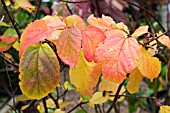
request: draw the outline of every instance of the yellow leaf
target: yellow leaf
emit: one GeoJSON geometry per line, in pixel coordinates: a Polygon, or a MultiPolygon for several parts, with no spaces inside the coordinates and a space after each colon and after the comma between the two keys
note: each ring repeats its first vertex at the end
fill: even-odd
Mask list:
{"type": "Polygon", "coordinates": [[[63,111],[60,110],[62,109],[57,109],[52,113],[66,113],[63,111]]]}
{"type": "Polygon", "coordinates": [[[12,45],[14,49],[15,48],[18,52],[20,49],[20,43],[17,41],[19,40],[15,41],[16,42],[12,45]]]}
{"type": "Polygon", "coordinates": [[[161,37],[158,38],[158,42],[159,41],[164,45],[168,47],[170,50],[170,38],[168,36],[164,35],[162,35],[163,33],[160,31],[157,36],[159,36],[161,37]],[[161,35],[163,36],[161,36],[159,35],[161,35]]]}
{"type": "Polygon", "coordinates": [[[137,38],[142,35],[148,32],[148,30],[149,26],[145,25],[147,26],[142,26],[135,30],[133,34],[131,36],[135,38],[137,38]]]}
{"type": "Polygon", "coordinates": [[[127,86],[126,86],[128,91],[130,94],[134,94],[134,93],[138,92],[141,80],[143,79],[143,75],[141,73],[138,68],[136,68],[130,73],[129,78],[129,80],[127,86]]]}
{"type": "Polygon", "coordinates": [[[109,99],[109,96],[107,95],[103,96],[103,92],[96,92],[96,94],[95,92],[89,102],[93,104],[101,104],[105,102],[109,99]]]}
{"type": "Polygon", "coordinates": [[[142,55],[141,59],[140,59],[138,64],[138,68],[142,74],[144,76],[150,79],[151,83],[155,77],[156,78],[157,78],[161,70],[161,63],[158,58],[154,57],[153,57],[145,50],[146,49],[142,47],[141,49],[142,55]]]}
{"type": "Polygon", "coordinates": [[[61,109],[71,104],[73,104],[73,102],[59,102],[59,105],[60,109],[61,109]]]}
{"type": "Polygon", "coordinates": [[[148,50],[147,50],[150,55],[153,56],[159,51],[156,49],[158,44],[157,44],[156,40],[153,41],[148,44],[153,48],[148,48],[148,50]]]}
{"type": "Polygon", "coordinates": [[[28,105],[25,105],[21,107],[21,110],[24,110],[29,107],[29,103],[28,105]]]}
{"type": "MultiPolygon", "coordinates": [[[[103,92],[104,91],[110,91],[112,92],[107,95],[111,95],[115,95],[119,86],[119,84],[117,84],[103,77],[102,76],[102,81],[99,85],[99,91],[103,92]]],[[[120,91],[119,95],[122,95],[123,94],[125,90],[123,86],[120,91]]],[[[124,98],[125,97],[121,97],[118,101],[122,101],[124,98]]],[[[113,97],[109,97],[110,100],[113,100],[114,98],[114,96],[113,97]]]]}
{"type": "Polygon", "coordinates": [[[75,68],[70,68],[70,77],[71,83],[75,85],[78,92],[82,94],[83,95],[85,95],[92,96],[93,92],[93,89],[96,85],[101,74],[101,64],[97,64],[93,62],[87,62],[87,61],[84,57],[84,55],[82,51],[81,51],[80,55],[78,59],[78,61],[75,68]]]}
{"type": "Polygon", "coordinates": [[[170,113],[170,106],[160,106],[160,113],[170,113]]]}
{"type": "Polygon", "coordinates": [[[22,101],[31,100],[30,98],[23,94],[19,96],[15,99],[18,101],[22,101]]]}

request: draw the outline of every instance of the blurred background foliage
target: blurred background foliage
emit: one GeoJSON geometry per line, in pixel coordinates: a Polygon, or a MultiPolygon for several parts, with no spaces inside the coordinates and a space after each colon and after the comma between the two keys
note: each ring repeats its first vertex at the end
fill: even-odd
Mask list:
{"type": "MultiPolygon", "coordinates": [[[[154,34],[160,31],[166,32],[170,30],[169,26],[170,16],[170,0],[28,0],[34,6],[36,10],[32,11],[31,13],[24,9],[19,7],[14,7],[15,0],[4,0],[7,6],[10,13],[13,17],[15,21],[20,33],[21,33],[29,23],[34,21],[36,15],[38,19],[42,18],[47,15],[53,15],[57,14],[63,17],[68,16],[72,14],[76,14],[82,17],[86,22],[87,17],[92,14],[98,17],[102,17],[102,14],[110,16],[117,22],[124,22],[129,28],[131,32],[135,32],[133,31],[140,26],[145,25],[149,25],[149,31],[154,34]],[[36,13],[39,3],[41,3],[37,16],[36,13]]],[[[0,113],[1,110],[13,96],[16,96],[21,94],[18,83],[19,83],[18,74],[19,76],[18,67],[11,65],[11,61],[15,62],[16,66],[19,63],[18,52],[15,47],[12,47],[8,50],[0,53],[0,113]],[[11,60],[3,60],[7,57],[11,60]],[[5,55],[6,52],[9,55],[5,55]]],[[[159,45],[158,50],[161,50],[161,54],[168,60],[162,63],[162,69],[159,77],[152,82],[145,78],[141,83],[140,91],[133,95],[140,96],[154,96],[158,98],[163,104],[170,105],[170,59],[169,61],[170,55],[170,51],[162,45],[159,45]]],[[[126,98],[124,103],[119,103],[120,107],[123,104],[127,104],[127,108],[123,108],[130,113],[137,112],[143,113],[141,112],[151,112],[153,113],[158,112],[158,108],[155,102],[152,101],[152,99],[147,99],[135,98],[126,98]]],[[[11,21],[8,16],[0,0],[0,20],[4,16],[3,23],[0,24],[0,36],[9,28],[13,28],[11,21]]],[[[19,109],[27,102],[22,102],[24,103],[19,104],[17,109],[19,109]]],[[[75,113],[82,113],[85,111],[80,110],[75,113]]],[[[143,39],[143,37],[140,38],[143,39]]]]}

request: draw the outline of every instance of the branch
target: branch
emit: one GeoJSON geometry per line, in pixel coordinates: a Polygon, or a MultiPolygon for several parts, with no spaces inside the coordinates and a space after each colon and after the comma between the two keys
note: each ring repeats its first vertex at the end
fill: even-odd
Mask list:
{"type": "Polygon", "coordinates": [[[122,0],[124,1],[142,10],[151,16],[154,20],[158,22],[159,26],[162,28],[163,32],[167,31],[165,29],[160,22],[153,14],[143,7],[140,6],[134,3],[127,0],[122,0]]]}
{"type": "Polygon", "coordinates": [[[4,8],[6,12],[9,17],[9,18],[12,23],[12,24],[16,31],[19,38],[20,38],[21,35],[16,25],[16,23],[13,17],[14,16],[11,16],[7,7],[4,1],[5,0],[1,0],[4,8]]]}
{"type": "MultiPolygon", "coordinates": [[[[116,101],[118,100],[120,91],[125,81],[125,79],[119,86],[116,93],[115,97],[111,105],[106,113],[110,113],[110,112],[115,105],[116,101]]],[[[127,76],[129,74],[128,72],[127,76]]]]}
{"type": "Polygon", "coordinates": [[[49,94],[49,97],[53,100],[55,104],[57,109],[59,109],[58,98],[57,100],[51,95],[53,94],[49,94]]]}
{"type": "Polygon", "coordinates": [[[48,113],[48,110],[45,98],[41,99],[43,100],[43,104],[45,111],[45,113],[48,113]]]}
{"type": "Polygon", "coordinates": [[[73,15],[73,13],[67,3],[66,2],[66,6],[71,15],[73,15]]]}
{"type": "Polygon", "coordinates": [[[81,102],[78,104],[69,111],[67,112],[70,113],[78,107],[84,104],[89,103],[87,102],[81,102]]]}
{"type": "Polygon", "coordinates": [[[34,20],[36,20],[38,15],[39,11],[42,1],[43,0],[39,0],[37,11],[36,10],[34,20]]]}
{"type": "Polygon", "coordinates": [[[72,3],[76,4],[74,3],[81,3],[88,2],[90,0],[78,1],[72,1],[62,0],[58,0],[61,2],[72,3]]]}

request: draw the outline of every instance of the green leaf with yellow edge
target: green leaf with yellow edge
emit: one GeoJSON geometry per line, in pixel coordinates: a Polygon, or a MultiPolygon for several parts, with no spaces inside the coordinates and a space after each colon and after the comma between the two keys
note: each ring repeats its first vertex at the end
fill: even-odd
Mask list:
{"type": "Polygon", "coordinates": [[[95,92],[89,102],[92,104],[101,104],[105,102],[110,98],[109,95],[105,95],[104,97],[103,92],[95,92]]]}
{"type": "Polygon", "coordinates": [[[27,0],[13,0],[15,4],[14,3],[14,8],[20,7],[26,10],[30,13],[35,10],[35,7],[27,0]]]}
{"type": "Polygon", "coordinates": [[[160,113],[170,113],[170,106],[160,106],[160,113]]]}
{"type": "MultiPolygon", "coordinates": [[[[119,86],[120,85],[113,82],[106,78],[102,77],[102,80],[100,84],[99,85],[99,91],[103,92],[106,91],[106,95],[115,95],[119,86]]],[[[119,93],[121,96],[125,91],[124,87],[122,87],[119,93]]],[[[123,97],[119,97],[121,98],[117,101],[121,101],[125,98],[123,97]]],[[[108,98],[111,100],[114,100],[114,96],[108,98]]]]}
{"type": "Polygon", "coordinates": [[[161,70],[161,63],[158,58],[154,57],[153,57],[145,50],[146,49],[142,47],[141,49],[142,55],[142,56],[138,63],[138,68],[142,74],[144,76],[150,79],[151,83],[155,77],[156,78],[157,78],[161,70]]]}
{"type": "Polygon", "coordinates": [[[33,99],[40,99],[46,96],[50,93],[54,91],[56,87],[59,83],[60,77],[60,68],[57,57],[56,56],[51,47],[47,44],[39,44],[37,45],[33,45],[28,47],[24,53],[20,61],[19,68],[20,73],[19,78],[21,80],[19,83],[21,89],[23,93],[24,94],[30,98],[33,99]]]}
{"type": "Polygon", "coordinates": [[[75,68],[70,68],[70,73],[69,71],[70,76],[70,80],[72,84],[74,84],[77,90],[80,94],[85,95],[92,96],[93,92],[93,89],[96,85],[101,74],[101,64],[99,64],[92,62],[87,62],[87,61],[84,57],[84,55],[82,51],[81,51],[80,55],[78,59],[78,61],[75,68]]]}
{"type": "Polygon", "coordinates": [[[0,26],[10,27],[9,26],[7,23],[3,22],[2,23],[1,21],[0,26]]]}
{"type": "Polygon", "coordinates": [[[69,90],[75,90],[75,88],[67,81],[65,81],[64,84],[64,89],[69,90]]]}
{"type": "Polygon", "coordinates": [[[143,76],[139,70],[140,69],[136,68],[130,73],[129,78],[129,80],[127,86],[126,87],[129,93],[132,94],[133,94],[139,91],[140,82],[142,81],[143,77],[143,76]]]}

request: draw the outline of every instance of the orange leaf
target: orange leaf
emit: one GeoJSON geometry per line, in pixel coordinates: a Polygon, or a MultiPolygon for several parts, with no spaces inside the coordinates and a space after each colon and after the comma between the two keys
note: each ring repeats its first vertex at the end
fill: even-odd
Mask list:
{"type": "Polygon", "coordinates": [[[21,90],[26,96],[32,99],[40,99],[46,96],[50,93],[54,91],[56,87],[59,83],[60,77],[60,66],[58,62],[58,60],[54,52],[51,47],[48,44],[44,43],[46,44],[36,45],[32,45],[27,48],[22,57],[19,65],[19,69],[20,73],[19,78],[21,80],[19,83],[21,90]]]}
{"type": "Polygon", "coordinates": [[[78,61],[75,68],[70,68],[70,77],[71,83],[75,85],[76,86],[76,90],[82,94],[83,95],[93,96],[92,95],[94,91],[93,90],[93,89],[96,85],[101,74],[101,64],[93,63],[95,62],[88,62],[84,57],[83,52],[81,52],[79,57],[78,60],[78,61]]]}
{"type": "Polygon", "coordinates": [[[159,32],[157,36],[160,36],[161,34],[162,36],[158,38],[158,42],[159,41],[164,45],[168,47],[170,50],[170,38],[169,37],[165,35],[162,35],[164,33],[160,32],[159,32]]]}
{"type": "Polygon", "coordinates": [[[67,17],[63,20],[66,24],[68,28],[69,27],[75,27],[75,25],[78,29],[83,30],[86,25],[85,24],[82,18],[76,15],[72,15],[67,17]]]}
{"type": "Polygon", "coordinates": [[[33,6],[32,5],[28,0],[12,0],[15,2],[15,6],[13,7],[20,7],[26,10],[30,13],[35,10],[35,7],[33,6]]]}
{"type": "Polygon", "coordinates": [[[103,31],[109,30],[112,29],[113,25],[115,25],[115,23],[111,17],[106,16],[102,15],[102,18],[98,18],[94,17],[93,13],[92,15],[90,15],[87,19],[87,21],[90,25],[95,26],[99,28],[103,31]]]}
{"type": "MultiPolygon", "coordinates": [[[[20,50],[20,54],[19,52],[20,57],[21,57],[23,53],[26,49],[29,46],[33,44],[35,44],[49,37],[50,37],[51,33],[54,31],[56,31],[56,29],[61,28],[61,24],[58,25],[58,27],[55,23],[55,26],[49,26],[49,23],[52,22],[48,20],[44,20],[40,19],[42,20],[37,20],[27,26],[23,32],[21,36],[20,45],[21,49],[20,50]]],[[[62,23],[59,21],[58,21],[58,23],[62,23]]],[[[63,25],[64,27],[64,24],[63,25]]]]}
{"type": "Polygon", "coordinates": [[[154,57],[153,57],[145,50],[146,49],[142,47],[141,49],[142,55],[141,59],[140,59],[138,64],[138,68],[142,74],[144,76],[150,79],[151,83],[155,77],[156,78],[157,78],[161,70],[161,63],[158,58],[154,57]]]}
{"type": "Polygon", "coordinates": [[[87,61],[91,62],[93,60],[95,51],[98,46],[99,43],[104,41],[104,40],[106,37],[104,33],[98,28],[94,26],[87,26],[87,28],[86,26],[82,32],[82,37],[83,35],[82,41],[82,45],[85,57],[87,61]]]}
{"type": "Polygon", "coordinates": [[[62,31],[60,35],[56,42],[56,44],[57,52],[62,61],[66,64],[74,68],[77,62],[79,54],[81,47],[81,42],[82,36],[80,30],[78,28],[74,27],[75,28],[67,28],[62,31]]]}
{"type": "Polygon", "coordinates": [[[123,33],[115,32],[110,35],[105,39],[104,43],[99,43],[97,50],[96,48],[95,57],[95,62],[103,62],[102,72],[103,76],[116,83],[120,83],[126,78],[126,74],[130,72],[136,67],[141,55],[137,40],[131,37],[126,37],[123,33]]]}
{"type": "Polygon", "coordinates": [[[135,30],[133,34],[132,33],[132,37],[137,38],[142,35],[148,32],[148,28],[150,28],[146,25],[147,26],[142,26],[135,30]]]}

